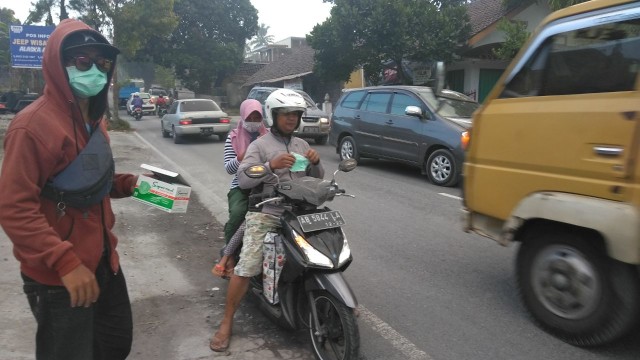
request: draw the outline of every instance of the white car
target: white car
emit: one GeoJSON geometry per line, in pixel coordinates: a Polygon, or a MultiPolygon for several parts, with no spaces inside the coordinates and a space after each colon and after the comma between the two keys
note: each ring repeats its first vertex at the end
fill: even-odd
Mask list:
{"type": "Polygon", "coordinates": [[[207,99],[188,99],[186,100],[177,100],[173,102],[168,111],[161,119],[161,129],[163,137],[167,138],[173,137],[174,143],[178,144],[183,142],[184,137],[191,136],[207,136],[218,135],[221,141],[225,141],[228,134],[231,129],[230,118],[213,100],[207,99]]]}
{"type": "Polygon", "coordinates": [[[154,103],[150,101],[151,99],[151,94],[144,92],[137,92],[131,94],[127,102],[127,107],[126,107],[128,115],[132,115],[133,111],[133,107],[132,102],[134,95],[138,95],[142,98],[143,102],[142,110],[144,114],[154,114],[156,110],[156,107],[154,103]]]}

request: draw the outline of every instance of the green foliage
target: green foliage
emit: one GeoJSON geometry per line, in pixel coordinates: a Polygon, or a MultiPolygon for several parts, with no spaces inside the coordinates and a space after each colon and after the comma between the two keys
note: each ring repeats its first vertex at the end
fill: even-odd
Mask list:
{"type": "Polygon", "coordinates": [[[250,45],[253,50],[260,47],[266,46],[274,42],[274,38],[273,35],[269,35],[268,32],[270,27],[262,23],[261,23],[258,28],[256,36],[251,40],[250,45]]]}
{"type": "Polygon", "coordinates": [[[589,0],[548,0],[548,3],[550,7],[553,11],[557,10],[574,5],[580,3],[584,2],[589,0]]]}
{"type": "MultiPolygon", "coordinates": [[[[589,0],[542,0],[547,3],[552,11],[555,11],[567,7],[580,3],[584,2],[589,0]]],[[[503,4],[508,8],[512,8],[523,5],[530,4],[536,2],[533,0],[503,0],[503,4]]]]}
{"type": "Polygon", "coordinates": [[[505,33],[505,42],[501,44],[501,46],[493,50],[494,54],[500,59],[507,60],[512,60],[528,38],[530,34],[526,29],[526,24],[522,22],[510,21],[506,19],[502,19],[498,24],[497,29],[505,33]]]}
{"type": "Polygon", "coordinates": [[[175,85],[175,77],[173,73],[172,69],[160,65],[156,65],[154,75],[155,73],[154,80],[156,84],[158,84],[167,89],[173,88],[175,85]]]}
{"type": "Polygon", "coordinates": [[[244,48],[247,40],[254,36],[258,30],[257,19],[257,11],[251,4],[249,0],[176,0],[173,10],[180,19],[178,25],[168,37],[154,35],[149,43],[145,47],[145,53],[153,58],[155,62],[168,67],[173,67],[177,76],[185,87],[200,93],[211,93],[217,81],[232,73],[243,60],[244,48]]]}
{"type": "MultiPolygon", "coordinates": [[[[334,0],[330,18],[322,24],[316,25],[306,40],[316,51],[316,74],[323,79],[330,80],[346,81],[354,69],[362,66],[370,81],[376,83],[385,66],[391,59],[396,65],[405,60],[413,61],[452,60],[456,51],[466,42],[470,29],[467,15],[462,1],[452,0],[435,3],[428,0],[334,0]]],[[[399,80],[405,83],[409,82],[400,69],[398,76],[399,80]]]]}
{"type": "Polygon", "coordinates": [[[9,26],[12,24],[20,24],[19,20],[15,18],[15,14],[14,11],[8,8],[0,8],[0,66],[8,66],[10,63],[10,41],[9,26]]]}
{"type": "Polygon", "coordinates": [[[69,17],[67,10],[66,0],[38,0],[31,3],[34,8],[30,10],[30,12],[24,24],[34,24],[42,22],[44,17],[44,24],[48,26],[53,26],[57,23],[53,16],[54,13],[58,14],[58,22],[69,17]]]}

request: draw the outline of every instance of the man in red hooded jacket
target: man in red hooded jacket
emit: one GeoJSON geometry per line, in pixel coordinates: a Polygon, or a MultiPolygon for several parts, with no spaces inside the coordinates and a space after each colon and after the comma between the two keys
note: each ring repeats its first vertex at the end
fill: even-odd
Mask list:
{"type": "Polygon", "coordinates": [[[105,37],[80,21],[67,19],[61,22],[50,36],[44,53],[42,69],[46,84],[43,95],[13,118],[5,136],[4,157],[0,179],[0,224],[13,243],[14,254],[19,262],[27,299],[38,324],[36,339],[36,358],[74,360],[106,359],[110,360],[125,359],[130,352],[132,340],[132,319],[130,302],[116,247],[118,241],[112,230],[115,222],[110,199],[131,196],[137,179],[133,174],[114,174],[104,116],[108,105],[107,94],[119,50],[108,43],[105,37]],[[79,208],[44,196],[45,185],[77,158],[90,139],[101,135],[110,160],[109,185],[103,187],[105,195],[99,194],[95,203],[79,208]]]}

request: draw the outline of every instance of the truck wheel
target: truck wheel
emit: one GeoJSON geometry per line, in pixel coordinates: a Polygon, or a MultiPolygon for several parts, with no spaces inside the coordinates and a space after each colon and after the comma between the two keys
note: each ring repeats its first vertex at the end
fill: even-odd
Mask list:
{"type": "Polygon", "coordinates": [[[580,231],[557,230],[529,236],[521,246],[517,256],[516,268],[519,294],[525,306],[537,324],[544,330],[570,344],[587,347],[606,344],[624,335],[637,323],[640,305],[640,280],[633,266],[608,258],[604,248],[598,248],[596,236],[580,231]]]}

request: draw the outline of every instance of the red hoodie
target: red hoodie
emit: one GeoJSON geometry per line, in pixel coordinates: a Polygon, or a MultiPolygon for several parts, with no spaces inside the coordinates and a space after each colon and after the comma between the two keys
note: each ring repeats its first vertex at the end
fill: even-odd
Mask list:
{"type": "MultiPolygon", "coordinates": [[[[117,239],[112,230],[115,221],[110,198],[130,196],[135,177],[129,174],[115,174],[111,193],[104,198],[102,202],[85,209],[66,208],[63,215],[57,211],[56,203],[40,195],[46,181],[60,172],[77,157],[78,153],[88,142],[89,136],[78,105],[70,88],[62,60],[61,45],[68,35],[79,30],[95,32],[95,37],[107,41],[104,37],[80,21],[67,19],[59,24],[49,38],[43,57],[43,73],[46,84],[43,95],[14,117],[6,133],[4,143],[4,156],[0,178],[0,224],[14,245],[14,254],[21,264],[21,270],[24,274],[41,283],[49,285],[63,285],[60,278],[82,264],[95,272],[104,247],[104,237],[108,237],[111,269],[116,272],[119,266],[119,258],[116,249],[117,239]]],[[[101,92],[90,99],[90,117],[98,121],[106,111],[108,87],[112,75],[111,71],[108,75],[109,80],[101,92]]],[[[99,127],[106,134],[106,121],[92,122],[99,127]]]]}

